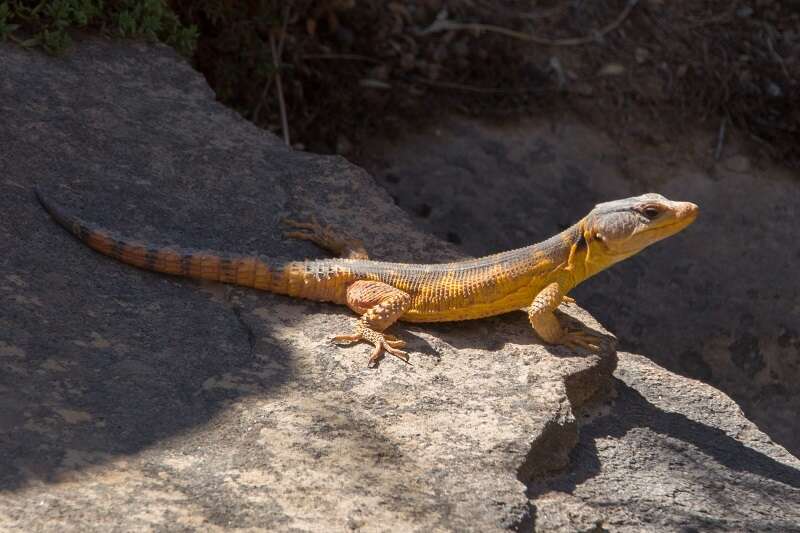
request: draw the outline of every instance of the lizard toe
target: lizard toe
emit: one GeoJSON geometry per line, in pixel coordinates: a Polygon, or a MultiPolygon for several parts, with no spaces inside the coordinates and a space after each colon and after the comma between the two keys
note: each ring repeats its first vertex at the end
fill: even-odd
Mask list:
{"type": "Polygon", "coordinates": [[[313,240],[314,234],[310,232],[304,231],[287,231],[283,233],[285,238],[289,238],[301,240],[313,240]]]}
{"type": "Polygon", "coordinates": [[[398,349],[391,346],[388,342],[381,340],[375,344],[375,347],[372,352],[368,361],[368,366],[372,368],[376,367],[384,352],[388,353],[396,357],[406,363],[411,364],[409,360],[407,352],[398,349]]]}
{"type": "Polygon", "coordinates": [[[374,347],[370,355],[367,366],[374,367],[382,357],[383,353],[386,352],[400,359],[410,365],[408,353],[399,349],[407,344],[395,336],[378,332],[359,325],[355,334],[341,335],[336,336],[331,339],[333,343],[342,345],[351,344],[362,341],[372,344],[374,347]]]}
{"type": "Polygon", "coordinates": [[[367,365],[368,367],[373,368],[377,367],[377,364],[381,358],[383,350],[382,344],[376,344],[373,350],[370,355],[367,365]]]}
{"type": "MultiPolygon", "coordinates": [[[[408,353],[405,351],[401,350],[387,342],[384,342],[384,348],[387,352],[396,357],[400,359],[405,363],[410,364],[408,353]]],[[[404,345],[406,344],[402,341],[397,341],[404,345]]]]}
{"type": "Polygon", "coordinates": [[[363,337],[359,334],[353,334],[351,335],[338,335],[332,338],[331,342],[335,344],[352,344],[360,341],[363,337]]]}
{"type": "Polygon", "coordinates": [[[310,222],[303,222],[297,221],[293,219],[285,218],[282,221],[282,223],[288,226],[300,229],[305,229],[309,230],[314,231],[320,228],[320,227],[316,219],[313,215],[310,222]]]}
{"type": "Polygon", "coordinates": [[[402,340],[387,340],[389,339],[385,340],[385,344],[393,348],[402,348],[406,346],[406,342],[402,340]]]}
{"type": "Polygon", "coordinates": [[[568,347],[575,349],[583,348],[592,351],[598,351],[600,347],[600,338],[596,336],[580,331],[574,331],[570,330],[565,332],[560,342],[562,344],[568,347]]]}
{"type": "Polygon", "coordinates": [[[402,348],[406,346],[406,342],[393,335],[384,333],[383,335],[385,343],[393,348],[402,348]]]}
{"type": "Polygon", "coordinates": [[[291,219],[283,219],[282,223],[296,230],[284,232],[284,237],[311,241],[325,248],[335,248],[340,245],[333,232],[329,226],[323,226],[318,223],[315,217],[312,217],[310,222],[302,222],[291,219]]]}

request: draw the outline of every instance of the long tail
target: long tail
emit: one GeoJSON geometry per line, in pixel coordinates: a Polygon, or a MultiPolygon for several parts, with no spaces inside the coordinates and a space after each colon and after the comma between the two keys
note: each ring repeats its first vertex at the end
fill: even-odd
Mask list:
{"type": "Polygon", "coordinates": [[[215,252],[154,246],[125,239],[82,220],[66,211],[62,207],[47,200],[37,187],[36,197],[53,219],[94,250],[127,264],[151,271],[193,278],[223,282],[284,294],[297,293],[291,280],[304,277],[304,262],[288,262],[277,265],[268,265],[263,258],[215,252]]]}

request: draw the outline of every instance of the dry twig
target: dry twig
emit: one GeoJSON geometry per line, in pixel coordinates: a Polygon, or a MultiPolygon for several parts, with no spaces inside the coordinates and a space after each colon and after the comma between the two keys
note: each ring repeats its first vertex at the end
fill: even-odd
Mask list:
{"type": "Polygon", "coordinates": [[[287,146],[291,146],[289,132],[285,101],[283,92],[281,72],[279,62],[280,62],[278,48],[276,45],[274,32],[270,31],[269,35],[269,39],[275,72],[276,86],[280,109],[282,133],[283,133],[284,141],[287,146]]]}
{"type": "Polygon", "coordinates": [[[739,0],[732,0],[728,7],[719,14],[708,18],[691,22],[687,27],[687,29],[695,29],[704,26],[728,22],[732,18],[739,3],[739,0]]]}
{"type": "MultiPolygon", "coordinates": [[[[267,98],[273,82],[275,80],[275,76],[270,76],[265,85],[260,98],[251,115],[251,119],[254,123],[258,123],[258,118],[262,107],[267,98]]],[[[277,50],[278,57],[282,57],[283,53],[286,33],[290,17],[293,0],[290,0],[286,7],[286,8],[281,29],[281,38],[278,45],[277,50]]],[[[278,71],[278,66],[276,63],[275,49],[271,43],[273,63],[276,68],[276,74],[278,71]]],[[[270,32],[270,40],[273,40],[272,33],[274,32],[270,32]]]]}
{"type": "Polygon", "coordinates": [[[363,61],[378,64],[382,63],[380,60],[370,57],[364,55],[343,53],[339,54],[329,53],[325,54],[319,53],[321,54],[308,54],[301,56],[301,59],[320,59],[343,60],[363,61]]]}
{"type": "Polygon", "coordinates": [[[627,4],[616,19],[604,27],[586,36],[573,38],[555,39],[549,39],[527,33],[521,32],[498,26],[476,23],[461,23],[448,20],[437,20],[427,28],[417,32],[421,35],[446,31],[457,31],[461,30],[484,31],[502,34],[510,37],[548,46],[573,46],[585,44],[597,41],[605,35],[613,31],[621,25],[637,4],[639,0],[628,0],[627,4]]]}
{"type": "Polygon", "coordinates": [[[725,136],[726,132],[727,120],[727,115],[722,118],[716,145],[714,153],[714,157],[715,161],[719,161],[724,143],[725,136]]]}
{"type": "Polygon", "coordinates": [[[469,92],[489,94],[538,94],[550,92],[556,92],[555,90],[541,87],[531,88],[513,88],[505,89],[501,88],[483,87],[452,82],[433,80],[419,77],[415,77],[414,81],[428,85],[433,87],[459,90],[469,92]]]}

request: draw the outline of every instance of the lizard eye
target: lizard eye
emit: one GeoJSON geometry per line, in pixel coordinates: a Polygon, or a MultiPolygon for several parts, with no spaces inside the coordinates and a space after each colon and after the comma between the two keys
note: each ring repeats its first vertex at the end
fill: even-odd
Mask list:
{"type": "Polygon", "coordinates": [[[657,217],[660,213],[659,209],[654,206],[645,206],[641,211],[642,214],[649,219],[652,220],[657,217]]]}

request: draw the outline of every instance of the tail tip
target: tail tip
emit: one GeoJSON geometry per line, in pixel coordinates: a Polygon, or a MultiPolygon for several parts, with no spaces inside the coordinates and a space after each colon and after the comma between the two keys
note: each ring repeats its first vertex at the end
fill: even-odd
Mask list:
{"type": "Polygon", "coordinates": [[[33,189],[35,195],[38,201],[43,204],[46,202],[44,196],[43,190],[42,189],[38,184],[34,184],[33,189]]]}
{"type": "Polygon", "coordinates": [[[46,212],[55,217],[58,213],[58,207],[54,205],[48,200],[42,187],[37,184],[33,186],[34,195],[35,193],[36,198],[46,212]]]}

